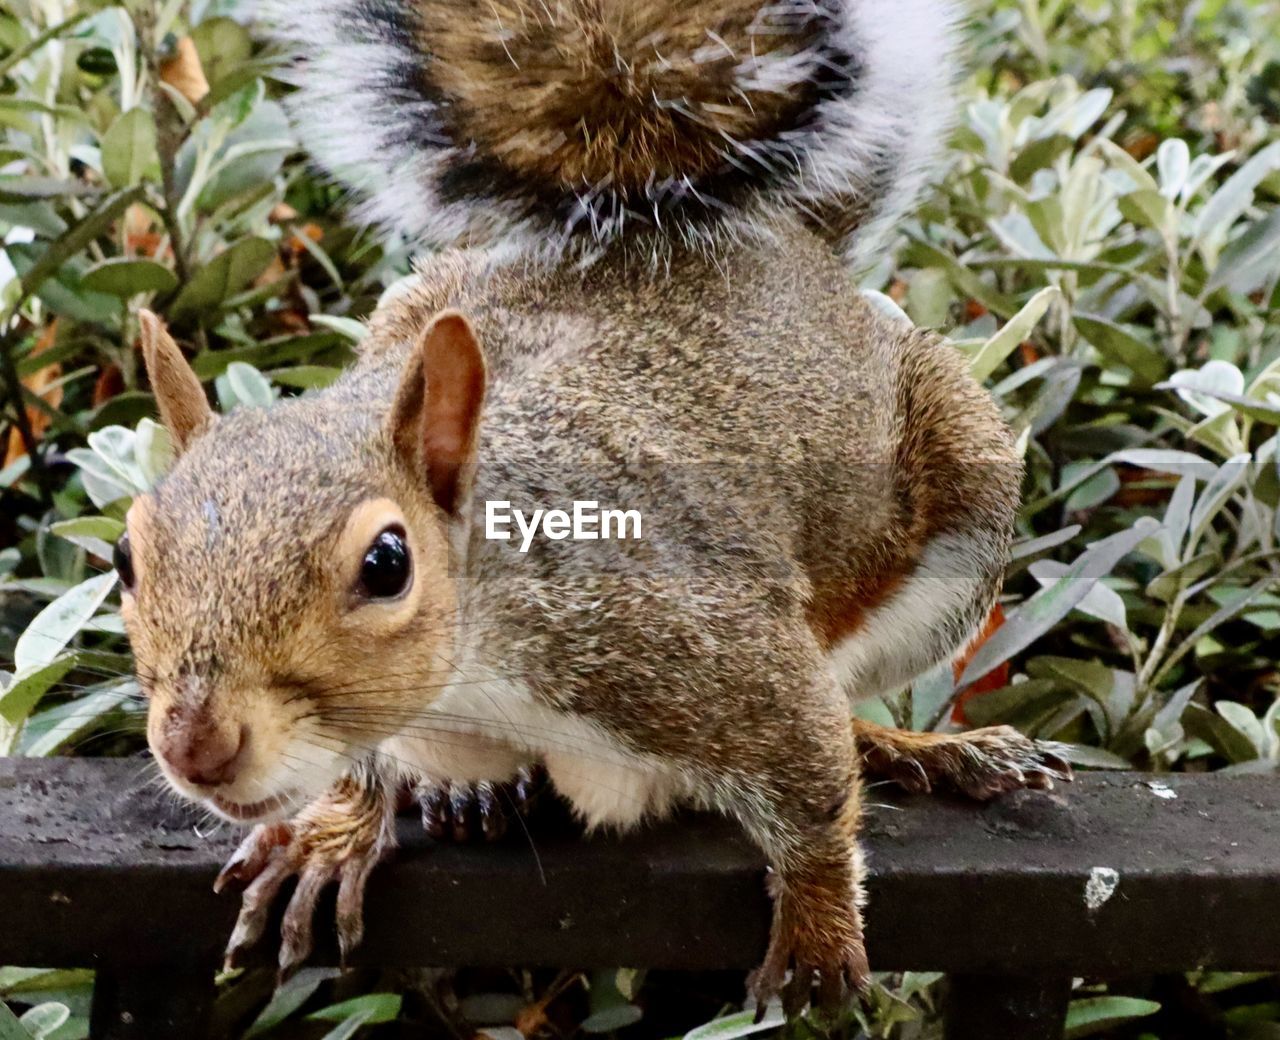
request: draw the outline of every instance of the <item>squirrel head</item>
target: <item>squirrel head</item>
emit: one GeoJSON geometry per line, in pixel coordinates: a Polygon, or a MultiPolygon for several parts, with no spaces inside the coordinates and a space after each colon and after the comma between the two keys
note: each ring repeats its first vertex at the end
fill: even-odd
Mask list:
{"type": "Polygon", "coordinates": [[[410,354],[388,415],[357,394],[321,393],[216,417],[180,349],[153,315],[142,315],[144,360],[179,458],[169,474],[133,505],[115,558],[124,589],[123,610],[141,684],[149,695],[148,741],[166,777],[179,792],[234,820],[254,820],[280,815],[319,793],[432,702],[449,672],[457,594],[450,564],[450,525],[466,492],[486,382],[484,355],[465,317],[446,311],[435,318],[410,354]]]}

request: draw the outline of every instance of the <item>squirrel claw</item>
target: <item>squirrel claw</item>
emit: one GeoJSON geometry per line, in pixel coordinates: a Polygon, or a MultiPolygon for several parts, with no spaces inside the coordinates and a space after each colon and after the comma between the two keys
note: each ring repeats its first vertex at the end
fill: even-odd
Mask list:
{"type": "Polygon", "coordinates": [[[537,766],[522,768],[513,780],[502,783],[483,781],[475,783],[445,781],[422,786],[417,793],[424,831],[433,840],[466,843],[481,835],[485,841],[497,841],[506,834],[511,813],[528,816],[546,782],[545,769],[537,766]]]}
{"type": "Polygon", "coordinates": [[[798,962],[791,972],[779,974],[782,965],[767,964],[753,973],[748,983],[749,991],[755,1003],[754,1024],[763,1022],[769,1002],[779,997],[785,1017],[791,1019],[801,1015],[813,1002],[815,980],[817,985],[816,1009],[827,1015],[835,1015],[848,1006],[851,1000],[866,988],[868,977],[864,964],[857,963],[854,956],[845,964],[831,969],[798,962]]]}
{"type": "Polygon", "coordinates": [[[227,863],[214,886],[220,891],[233,881],[247,882],[238,918],[227,946],[225,967],[236,967],[243,953],[260,941],[270,920],[272,907],[288,879],[299,879],[283,916],[278,961],[280,983],[289,979],[306,960],[313,948],[313,921],[320,894],[331,882],[338,881],[337,932],[343,962],[359,943],[363,933],[363,896],[369,876],[391,843],[391,815],[382,793],[361,788],[351,780],[303,811],[292,823],[256,826],[227,863]]]}
{"type": "Polygon", "coordinates": [[[959,792],[980,801],[985,801],[1016,789],[1052,790],[1056,781],[1069,782],[1074,778],[1071,766],[1059,752],[1060,744],[1030,739],[1009,726],[999,726],[970,732],[960,737],[966,743],[965,754],[953,763],[946,776],[947,784],[959,792]]]}
{"type": "Polygon", "coordinates": [[[913,793],[928,793],[932,790],[946,790],[983,802],[1018,789],[1051,790],[1057,781],[1071,782],[1073,773],[1058,744],[1031,739],[1010,726],[996,726],[948,736],[905,736],[897,732],[875,733],[859,740],[866,775],[886,779],[913,793]]]}
{"type": "Polygon", "coordinates": [[[224,866],[215,880],[213,887],[215,894],[220,894],[232,883],[246,883],[260,875],[266,866],[274,849],[288,843],[292,836],[290,825],[283,823],[256,825],[242,842],[224,866]]]}
{"type": "Polygon", "coordinates": [[[800,1015],[812,1003],[817,983],[817,1008],[827,1015],[844,1010],[870,983],[870,974],[856,901],[850,898],[847,904],[835,892],[804,883],[788,885],[780,875],[770,873],[769,886],[775,905],[770,941],[763,964],[748,978],[748,991],[756,1006],[756,1023],[762,1021],[768,1002],[779,997],[787,1019],[800,1015]]]}

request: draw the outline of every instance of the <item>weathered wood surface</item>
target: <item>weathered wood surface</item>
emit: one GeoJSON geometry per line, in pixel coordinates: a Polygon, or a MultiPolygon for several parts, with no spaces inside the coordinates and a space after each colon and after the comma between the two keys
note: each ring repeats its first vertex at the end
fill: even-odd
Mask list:
{"type": "MultiPolygon", "coordinates": [[[[870,870],[869,943],[874,967],[1011,976],[1123,975],[1209,966],[1225,969],[1280,969],[1280,940],[1266,923],[1280,918],[1280,777],[1165,776],[1155,788],[1137,774],[1091,774],[1050,794],[1024,791],[985,807],[941,798],[898,798],[877,787],[865,835],[870,870]]],[[[403,819],[403,849],[373,876],[367,907],[368,928],[358,962],[386,965],[526,964],[748,969],[763,952],[768,918],[761,857],[728,821],[692,815],[622,839],[581,836],[557,820],[531,822],[532,842],[518,826],[497,846],[434,847],[403,819]]],[[[141,760],[0,760],[0,963],[40,966],[163,964],[175,968],[215,963],[237,910],[235,895],[213,896],[210,883],[235,841],[235,829],[209,824],[207,834],[153,782],[153,767],[141,760]]]]}

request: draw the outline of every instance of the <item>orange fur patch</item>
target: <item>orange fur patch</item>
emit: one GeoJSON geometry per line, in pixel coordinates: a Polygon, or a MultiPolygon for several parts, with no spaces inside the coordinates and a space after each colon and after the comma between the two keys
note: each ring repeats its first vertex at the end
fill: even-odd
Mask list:
{"type": "Polygon", "coordinates": [[[836,589],[820,590],[809,603],[808,621],[826,649],[830,649],[862,628],[869,614],[888,600],[905,582],[914,570],[915,564],[911,562],[897,570],[879,574],[872,579],[854,582],[836,589]]]}

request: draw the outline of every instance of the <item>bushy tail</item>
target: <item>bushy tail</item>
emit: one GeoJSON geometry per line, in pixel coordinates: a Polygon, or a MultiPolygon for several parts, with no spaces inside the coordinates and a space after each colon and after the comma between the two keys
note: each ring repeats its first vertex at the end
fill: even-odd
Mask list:
{"type": "Polygon", "coordinates": [[[267,0],[271,17],[299,55],[293,111],[314,158],[367,199],[363,216],[421,245],[484,244],[538,252],[596,248],[636,228],[655,227],[695,244],[761,230],[781,213],[795,213],[828,232],[854,266],[866,264],[884,233],[914,204],[943,147],[954,108],[956,0],[267,0]]]}

